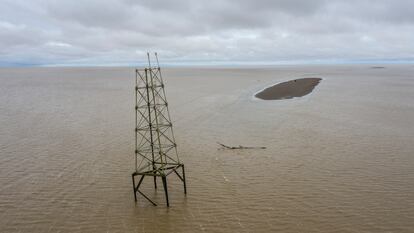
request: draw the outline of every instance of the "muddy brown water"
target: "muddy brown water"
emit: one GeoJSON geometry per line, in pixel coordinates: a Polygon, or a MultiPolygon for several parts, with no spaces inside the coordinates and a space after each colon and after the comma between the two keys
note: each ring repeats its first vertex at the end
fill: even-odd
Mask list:
{"type": "Polygon", "coordinates": [[[155,207],[141,197],[134,203],[130,176],[134,168],[134,88],[134,69],[128,68],[0,68],[0,232],[307,232],[414,232],[414,123],[414,66],[387,65],[387,69],[372,69],[366,65],[356,66],[297,66],[254,68],[170,68],[163,71],[181,161],[185,162],[189,193],[184,197],[181,182],[173,176],[169,177],[170,208],[166,208],[162,190],[154,191],[150,181],[144,182],[143,190],[160,204],[155,207]],[[253,97],[256,92],[272,84],[305,77],[320,77],[324,79],[308,96],[280,101],[262,101],[253,97]],[[267,150],[220,150],[216,142],[237,146],[266,146],[267,150]]]}

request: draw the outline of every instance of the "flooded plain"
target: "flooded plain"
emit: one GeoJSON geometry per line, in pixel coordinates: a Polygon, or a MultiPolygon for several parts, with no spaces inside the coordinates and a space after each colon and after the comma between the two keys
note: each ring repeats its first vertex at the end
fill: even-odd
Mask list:
{"type": "Polygon", "coordinates": [[[160,205],[155,207],[141,197],[134,203],[131,176],[134,166],[134,68],[1,68],[0,74],[0,232],[308,232],[414,232],[414,65],[388,65],[381,69],[371,69],[369,65],[337,66],[288,66],[253,68],[166,68],[163,74],[180,157],[186,167],[188,195],[184,196],[182,184],[177,177],[169,176],[170,208],[166,207],[162,189],[155,191],[149,179],[143,185],[144,191],[160,205]],[[273,84],[307,77],[318,77],[324,79],[310,94],[300,98],[272,101],[265,101],[254,98],[254,94],[273,84]],[[265,146],[265,150],[221,150],[217,142],[233,146],[265,146]]]}

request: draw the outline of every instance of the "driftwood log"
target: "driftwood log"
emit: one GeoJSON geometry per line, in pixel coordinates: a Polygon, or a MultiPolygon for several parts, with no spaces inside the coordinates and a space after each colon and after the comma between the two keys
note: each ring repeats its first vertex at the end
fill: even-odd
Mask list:
{"type": "Polygon", "coordinates": [[[232,149],[230,150],[239,149],[266,149],[266,147],[256,147],[244,146],[238,145],[240,146],[228,146],[224,144],[217,142],[217,143],[223,147],[220,149],[232,149]]]}

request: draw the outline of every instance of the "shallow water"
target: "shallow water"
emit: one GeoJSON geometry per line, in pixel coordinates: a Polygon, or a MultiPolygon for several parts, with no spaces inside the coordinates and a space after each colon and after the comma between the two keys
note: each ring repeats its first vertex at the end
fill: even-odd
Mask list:
{"type": "Polygon", "coordinates": [[[170,208],[166,208],[162,190],[154,191],[148,179],[143,189],[161,205],[155,207],[141,197],[134,203],[130,173],[134,170],[134,91],[134,70],[129,68],[24,68],[0,69],[0,232],[276,232],[412,232],[414,228],[414,110],[414,65],[390,65],[383,69],[371,69],[369,65],[361,66],[291,66],[267,68],[254,68],[164,69],[164,76],[180,157],[186,166],[188,195],[184,197],[182,185],[176,177],[169,176],[170,208]],[[272,84],[303,77],[319,77],[324,79],[309,96],[282,101],[263,101],[253,98],[254,93],[272,84]],[[216,142],[237,146],[266,146],[267,150],[220,150],[216,142]]]}

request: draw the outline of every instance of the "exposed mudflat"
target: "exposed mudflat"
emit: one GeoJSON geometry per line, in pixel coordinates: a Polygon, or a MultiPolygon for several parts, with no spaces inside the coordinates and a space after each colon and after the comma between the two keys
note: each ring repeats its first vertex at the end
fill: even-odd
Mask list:
{"type": "Polygon", "coordinates": [[[312,92],[322,79],[320,78],[302,78],[300,79],[291,80],[289,81],[280,83],[267,88],[260,92],[255,95],[255,97],[265,100],[271,100],[290,99],[296,97],[301,97],[307,95],[312,92]]]}

